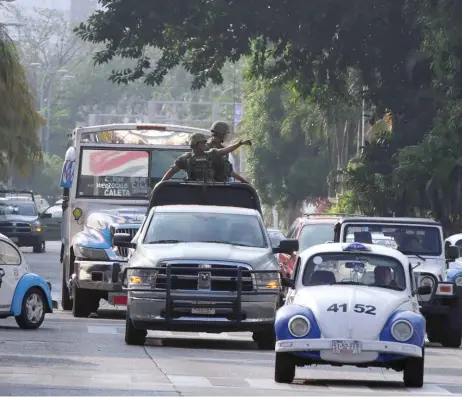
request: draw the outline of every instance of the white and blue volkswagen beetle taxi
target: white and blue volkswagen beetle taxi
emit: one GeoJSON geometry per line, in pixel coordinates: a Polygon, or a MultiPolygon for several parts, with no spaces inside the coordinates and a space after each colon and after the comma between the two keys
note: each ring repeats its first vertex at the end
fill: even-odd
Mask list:
{"type": "MultiPolygon", "coordinates": [[[[384,246],[355,243],[332,243],[314,246],[300,253],[292,279],[283,279],[283,284],[289,288],[285,305],[278,310],[275,322],[276,344],[275,381],[279,383],[290,383],[294,380],[296,367],[310,365],[346,365],[366,367],[381,367],[404,372],[404,383],[406,387],[422,387],[424,374],[425,318],[420,314],[413,273],[406,256],[396,250],[384,246]]],[[[429,287],[419,287],[419,294],[430,294],[429,287]]]]}
{"type": "Polygon", "coordinates": [[[17,323],[22,329],[35,329],[40,327],[44,320],[46,313],[52,313],[54,308],[57,306],[57,302],[52,300],[51,291],[51,283],[47,281],[37,274],[30,273],[24,255],[14,243],[9,238],[0,233],[0,319],[14,316],[17,323]]]}

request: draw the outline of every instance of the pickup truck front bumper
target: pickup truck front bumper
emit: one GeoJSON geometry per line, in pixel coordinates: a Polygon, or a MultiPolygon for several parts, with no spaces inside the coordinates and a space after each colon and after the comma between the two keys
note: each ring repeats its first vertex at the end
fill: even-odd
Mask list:
{"type": "Polygon", "coordinates": [[[76,260],[74,263],[74,274],[70,281],[70,288],[74,283],[77,288],[110,292],[123,292],[120,277],[119,275],[124,264],[123,262],[100,261],[84,261],[76,260]]]}
{"type": "MultiPolygon", "coordinates": [[[[274,326],[275,315],[280,301],[281,293],[280,288],[268,289],[259,289],[255,287],[251,290],[243,290],[243,278],[240,268],[236,270],[237,291],[189,290],[172,290],[172,278],[178,280],[182,276],[172,275],[167,267],[165,288],[161,289],[152,288],[148,290],[132,288],[128,288],[128,299],[127,308],[129,316],[135,328],[142,329],[178,331],[211,332],[254,332],[267,331],[274,326]]],[[[249,273],[275,273],[275,271],[259,271],[253,270],[249,273]]]]}

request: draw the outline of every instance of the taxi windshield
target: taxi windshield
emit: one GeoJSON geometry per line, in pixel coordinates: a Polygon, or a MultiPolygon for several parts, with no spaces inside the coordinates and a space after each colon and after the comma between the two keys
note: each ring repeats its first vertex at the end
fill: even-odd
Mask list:
{"type": "Polygon", "coordinates": [[[434,226],[417,226],[384,224],[363,224],[359,225],[346,225],[344,233],[344,242],[354,242],[379,244],[397,249],[406,255],[416,255],[439,256],[442,252],[441,236],[440,229],[434,226]]]}
{"type": "Polygon", "coordinates": [[[327,285],[361,285],[371,287],[376,287],[404,291],[406,287],[405,273],[401,262],[391,257],[379,255],[348,252],[341,253],[329,253],[317,254],[310,258],[305,268],[302,281],[304,286],[327,285]]]}

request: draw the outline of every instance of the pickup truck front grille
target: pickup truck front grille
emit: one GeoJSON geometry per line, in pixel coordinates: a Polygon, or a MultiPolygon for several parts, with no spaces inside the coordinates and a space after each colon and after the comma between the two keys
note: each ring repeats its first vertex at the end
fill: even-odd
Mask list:
{"type": "MultiPolygon", "coordinates": [[[[171,290],[185,290],[196,291],[201,289],[199,283],[200,273],[205,274],[207,278],[210,278],[210,291],[233,292],[238,291],[238,266],[234,266],[217,264],[207,265],[209,267],[199,267],[204,265],[193,263],[185,264],[171,264],[171,290]],[[190,265],[191,269],[187,269],[190,265]]],[[[246,267],[242,266],[242,291],[252,291],[254,287],[251,273],[246,267]]],[[[155,286],[156,289],[167,289],[167,273],[166,265],[163,264],[159,267],[157,279],[155,286]]]]}
{"type": "Polygon", "coordinates": [[[29,223],[19,222],[0,222],[0,233],[7,235],[13,233],[31,233],[31,226],[29,223]]]}
{"type": "MultiPolygon", "coordinates": [[[[114,231],[117,233],[125,233],[130,234],[132,238],[135,236],[138,231],[138,229],[128,228],[118,228],[114,231]]],[[[125,258],[128,257],[128,248],[121,247],[117,247],[118,255],[125,258]]]]}

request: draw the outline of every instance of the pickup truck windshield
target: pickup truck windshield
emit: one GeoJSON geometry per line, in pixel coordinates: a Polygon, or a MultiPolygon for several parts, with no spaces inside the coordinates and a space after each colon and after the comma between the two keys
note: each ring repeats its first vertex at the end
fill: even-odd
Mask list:
{"type": "MultiPolygon", "coordinates": [[[[87,148],[82,148],[77,187],[77,197],[125,198],[147,198],[150,193],[152,186],[159,182],[167,170],[173,165],[176,158],[183,154],[185,150],[161,149],[144,150],[136,149],[106,149],[87,148]]],[[[187,175],[180,172],[171,179],[182,179],[187,175]]]]}
{"type": "Polygon", "coordinates": [[[258,217],[250,215],[214,213],[185,213],[159,213],[154,215],[150,223],[144,242],[146,244],[179,243],[177,242],[209,242],[261,248],[266,248],[267,244],[261,223],[259,221],[258,217]]]}
{"type": "Polygon", "coordinates": [[[343,234],[343,242],[349,242],[354,241],[358,242],[379,244],[391,247],[397,249],[406,255],[439,256],[442,252],[440,229],[436,227],[421,225],[423,226],[411,226],[399,224],[389,224],[385,225],[381,224],[362,224],[358,225],[346,225],[343,234]]]}
{"type": "Polygon", "coordinates": [[[0,202],[0,216],[14,215],[25,216],[37,216],[37,213],[35,205],[33,202],[14,202],[9,201],[5,202],[0,202]]]}
{"type": "Polygon", "coordinates": [[[312,224],[306,224],[302,229],[299,241],[299,251],[301,252],[306,249],[319,244],[324,244],[328,241],[334,241],[334,225],[331,223],[314,223],[312,224]]]}

